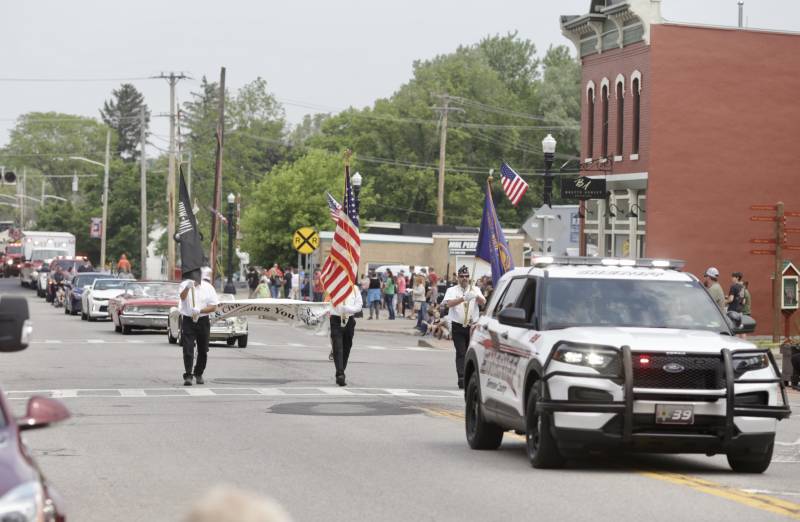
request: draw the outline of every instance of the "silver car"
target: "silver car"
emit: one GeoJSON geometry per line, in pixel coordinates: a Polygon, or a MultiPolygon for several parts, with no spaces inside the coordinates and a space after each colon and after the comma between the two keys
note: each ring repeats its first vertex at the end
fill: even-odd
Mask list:
{"type": "MultiPolygon", "coordinates": [[[[232,346],[238,343],[238,348],[246,348],[248,341],[248,323],[246,317],[229,317],[231,318],[218,319],[212,322],[210,328],[210,342],[225,342],[228,346],[232,346]]],[[[167,335],[169,343],[173,344],[180,343],[181,327],[181,317],[178,307],[172,307],[169,312],[168,328],[167,335]]],[[[220,302],[230,302],[235,300],[235,296],[231,294],[218,294],[218,298],[220,302]]]]}

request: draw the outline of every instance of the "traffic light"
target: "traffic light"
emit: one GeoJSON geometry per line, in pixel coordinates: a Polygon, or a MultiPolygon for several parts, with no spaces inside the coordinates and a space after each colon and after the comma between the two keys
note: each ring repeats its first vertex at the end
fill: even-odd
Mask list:
{"type": "Polygon", "coordinates": [[[16,185],[17,177],[14,171],[6,170],[2,167],[2,184],[7,185],[16,185]]]}

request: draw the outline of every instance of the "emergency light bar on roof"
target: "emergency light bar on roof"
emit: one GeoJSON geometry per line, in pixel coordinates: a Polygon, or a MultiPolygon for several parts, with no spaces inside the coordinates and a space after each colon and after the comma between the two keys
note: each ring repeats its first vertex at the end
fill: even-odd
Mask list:
{"type": "Polygon", "coordinates": [[[593,257],[575,257],[537,256],[532,259],[531,265],[540,268],[555,265],[578,266],[608,266],[625,267],[660,268],[676,270],[682,269],[685,264],[684,260],[668,259],[661,259],[641,258],[635,259],[625,258],[593,257]]]}

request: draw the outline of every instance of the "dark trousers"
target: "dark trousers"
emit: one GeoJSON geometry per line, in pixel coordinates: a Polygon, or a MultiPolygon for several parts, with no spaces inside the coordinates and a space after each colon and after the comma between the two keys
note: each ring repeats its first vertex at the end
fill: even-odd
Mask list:
{"type": "Polygon", "coordinates": [[[196,376],[202,376],[206,366],[207,358],[207,353],[209,349],[210,325],[209,317],[200,317],[196,323],[188,316],[182,316],[181,333],[185,374],[192,374],[196,376]],[[197,360],[193,370],[192,366],[194,361],[195,343],[197,346],[197,360]]]}
{"type": "Polygon", "coordinates": [[[459,383],[463,383],[464,375],[465,355],[470,342],[470,329],[458,323],[454,322],[452,324],[452,337],[455,347],[456,354],[455,359],[456,369],[459,383]]]}
{"type": "Polygon", "coordinates": [[[336,372],[336,376],[344,376],[352,345],[354,334],[355,320],[352,316],[348,318],[347,322],[343,326],[341,316],[330,315],[330,332],[332,343],[336,372]]]}
{"type": "Polygon", "coordinates": [[[395,311],[393,305],[394,294],[390,295],[386,294],[384,294],[384,300],[389,313],[389,319],[394,321],[395,317],[395,311]]]}

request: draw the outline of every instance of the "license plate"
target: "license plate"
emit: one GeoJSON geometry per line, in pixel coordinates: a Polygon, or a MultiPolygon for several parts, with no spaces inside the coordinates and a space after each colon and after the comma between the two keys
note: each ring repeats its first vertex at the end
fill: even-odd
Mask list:
{"type": "Polygon", "coordinates": [[[693,424],[693,405],[658,404],[657,403],[655,411],[656,424],[664,424],[687,425],[693,424]]]}

